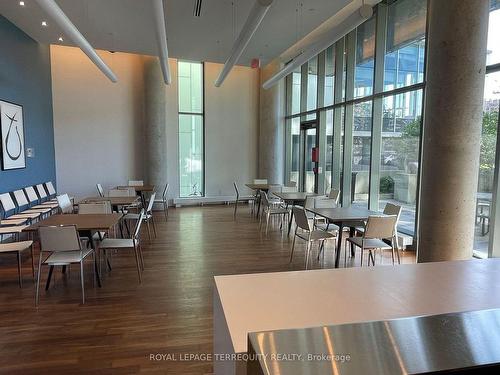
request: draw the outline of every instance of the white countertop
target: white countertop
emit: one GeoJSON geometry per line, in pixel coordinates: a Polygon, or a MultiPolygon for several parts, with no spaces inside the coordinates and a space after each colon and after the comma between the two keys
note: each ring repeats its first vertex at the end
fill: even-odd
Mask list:
{"type": "Polygon", "coordinates": [[[282,329],[300,328],[435,314],[495,308],[500,308],[500,259],[474,260],[407,265],[336,269],[223,276],[215,276],[215,283],[235,353],[247,352],[247,334],[251,332],[282,329]]]}

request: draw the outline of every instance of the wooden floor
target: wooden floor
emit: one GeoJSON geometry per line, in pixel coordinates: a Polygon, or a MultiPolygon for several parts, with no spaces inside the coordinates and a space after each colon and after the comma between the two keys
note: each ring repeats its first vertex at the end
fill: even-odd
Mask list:
{"type": "MultiPolygon", "coordinates": [[[[212,279],[213,275],[299,270],[304,266],[304,245],[298,242],[293,264],[289,264],[291,240],[280,233],[276,224],[267,235],[258,231],[258,222],[250,216],[247,206],[239,209],[237,220],[233,220],[233,206],[206,206],[172,209],[167,222],[160,213],[157,217],[158,237],[149,243],[143,232],[145,268],[142,284],[139,284],[133,255],[119,254],[113,257],[113,270],[103,275],[103,288],[93,288],[90,263],[86,269],[87,303],[80,305],[79,271],[76,266],[64,275],[60,271],[54,272],[53,283],[47,293],[42,289],[39,309],[34,308],[34,285],[32,280],[29,259],[24,259],[24,288],[20,289],[17,283],[17,269],[15,255],[0,256],[0,373],[11,374],[134,374],[138,373],[159,374],[210,374],[213,366],[209,360],[185,361],[180,358],[183,353],[203,354],[212,352],[212,279]],[[150,361],[151,354],[169,354],[177,360],[150,361]]],[[[333,243],[327,245],[326,266],[331,268],[333,243]]],[[[408,263],[416,261],[413,252],[405,252],[403,262],[408,263]]],[[[388,265],[391,261],[388,253],[383,262],[388,265]]],[[[46,278],[48,270],[44,269],[42,281],[46,278]]],[[[354,260],[359,267],[359,253],[354,260]]],[[[315,260],[313,268],[321,267],[315,260]]]]}

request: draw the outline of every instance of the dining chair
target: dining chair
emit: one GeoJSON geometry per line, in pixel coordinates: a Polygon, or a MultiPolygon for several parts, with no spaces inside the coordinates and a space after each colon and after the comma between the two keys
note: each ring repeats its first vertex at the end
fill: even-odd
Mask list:
{"type": "MultiPolygon", "coordinates": [[[[397,255],[398,262],[400,265],[400,258],[398,238],[397,226],[399,222],[402,211],[402,206],[397,205],[390,203],[386,203],[383,212],[384,215],[396,215],[397,217],[394,230],[395,230],[395,251],[397,255]]],[[[362,227],[356,227],[356,232],[362,235],[364,232],[365,228],[364,226],[362,227]]],[[[394,263],[394,258],[393,261],[394,263]]]]}
{"type": "MultiPolygon", "coordinates": [[[[363,264],[363,257],[365,249],[369,251],[368,265],[370,265],[370,259],[375,266],[375,251],[392,250],[392,260],[394,265],[394,258],[396,238],[396,233],[395,231],[397,219],[397,215],[385,215],[383,216],[372,216],[368,217],[363,235],[362,237],[359,236],[347,238],[347,241],[360,248],[361,248],[361,267],[363,264]],[[389,240],[389,243],[383,240],[389,240]]],[[[347,245],[344,249],[344,255],[346,260],[347,245]]]]}
{"type": "MultiPolygon", "coordinates": [[[[328,232],[321,230],[315,230],[311,225],[304,208],[300,207],[292,207],[294,217],[296,224],[290,258],[290,264],[293,260],[294,250],[297,237],[307,242],[305,258],[305,267],[306,271],[308,268],[311,246],[314,241],[319,243],[318,249],[323,248],[325,240],[336,239],[337,233],[328,232]]],[[[324,256],[324,250],[323,252],[323,258],[324,256]]]]}
{"type": "Polygon", "coordinates": [[[167,221],[168,215],[169,206],[168,195],[169,187],[169,183],[166,183],[165,187],[162,194],[162,202],[165,218],[167,221]]]}
{"type": "Polygon", "coordinates": [[[128,186],[142,186],[144,185],[144,181],[142,180],[129,180],[128,182],[128,186]]]}
{"type": "Polygon", "coordinates": [[[328,195],[328,199],[330,199],[334,201],[337,206],[338,206],[340,197],[340,191],[339,189],[335,189],[331,188],[329,193],[328,195]]]}
{"type": "Polygon", "coordinates": [[[3,219],[24,219],[33,221],[38,219],[42,214],[39,212],[17,212],[17,207],[10,193],[2,193],[0,196],[0,203],[2,207],[3,211],[3,219]]]}
{"type": "Polygon", "coordinates": [[[18,212],[23,214],[32,213],[39,213],[42,217],[47,216],[51,213],[52,209],[51,207],[30,208],[30,203],[28,200],[24,190],[20,189],[13,192],[14,198],[17,204],[18,212]]]}
{"type": "Polygon", "coordinates": [[[30,208],[36,209],[41,208],[45,208],[49,207],[53,211],[57,209],[58,209],[58,204],[56,199],[55,203],[54,201],[50,201],[40,204],[39,198],[33,186],[28,186],[24,188],[24,190],[28,199],[30,208]]]}
{"type": "Polygon", "coordinates": [[[121,197],[136,196],[135,191],[133,188],[129,189],[130,188],[125,188],[123,189],[110,189],[108,192],[108,196],[111,197],[121,197]]]}
{"type": "MultiPolygon", "coordinates": [[[[88,256],[92,255],[94,264],[96,262],[94,249],[88,247],[88,242],[80,239],[77,229],[75,225],[64,225],[62,226],[42,226],[38,228],[40,243],[40,250],[36,290],[35,305],[39,304],[39,289],[42,265],[47,265],[50,267],[49,274],[49,279],[54,266],[68,266],[72,264],[80,264],[80,277],[82,296],[82,303],[85,303],[84,273],[83,262],[88,256]],[[45,253],[50,254],[44,259],[45,253]]],[[[93,266],[94,275],[95,280],[95,269],[93,266]]]]}
{"type": "Polygon", "coordinates": [[[151,241],[150,222],[151,222],[153,226],[153,230],[156,239],[157,234],[156,230],[156,226],[153,214],[153,207],[156,195],[156,192],[153,192],[148,203],[147,209],[143,215],[136,213],[128,213],[124,216],[124,220],[142,220],[146,223],[148,232],[148,237],[151,241]]]}
{"type": "Polygon", "coordinates": [[[49,198],[52,199],[56,197],[57,193],[53,185],[52,181],[49,181],[45,183],[45,185],[49,198]]]}
{"type": "Polygon", "coordinates": [[[275,193],[281,193],[282,191],[282,186],[280,185],[270,185],[268,190],[267,195],[268,200],[271,205],[276,207],[281,205],[284,203],[282,199],[275,195],[275,193]]]}
{"type": "Polygon", "coordinates": [[[286,185],[281,188],[281,192],[286,193],[288,193],[297,192],[298,190],[296,186],[286,186],[286,185]]]}
{"type": "Polygon", "coordinates": [[[102,197],[104,197],[104,191],[102,185],[99,183],[97,183],[96,186],[97,191],[99,196],[102,197]]]}
{"type": "Polygon", "coordinates": [[[280,230],[282,230],[283,225],[283,221],[285,218],[288,219],[290,213],[288,209],[281,207],[273,207],[268,200],[267,193],[261,190],[260,194],[261,200],[262,210],[260,218],[260,222],[259,229],[261,229],[262,225],[262,217],[265,216],[266,218],[266,234],[268,233],[269,221],[271,217],[277,215],[281,217],[280,230]]]}
{"type": "Polygon", "coordinates": [[[251,204],[251,213],[253,213],[256,199],[255,196],[247,197],[243,199],[241,198],[239,189],[236,182],[233,182],[234,189],[236,194],[234,211],[233,216],[235,219],[236,217],[238,205],[239,202],[250,202],[251,204]]]}
{"type": "Polygon", "coordinates": [[[133,250],[135,254],[136,263],[139,280],[140,284],[142,282],[141,271],[144,270],[144,262],[141,245],[140,238],[140,231],[142,223],[145,219],[145,213],[143,208],[138,215],[138,217],[135,228],[132,234],[130,239],[124,239],[108,238],[103,240],[99,245],[99,249],[104,251],[107,260],[107,250],[115,250],[119,251],[124,250],[133,250]]]}
{"type": "Polygon", "coordinates": [[[46,202],[51,200],[48,195],[46,190],[43,184],[36,184],[35,187],[37,193],[40,199],[40,202],[46,202]]]}
{"type": "Polygon", "coordinates": [[[74,213],[74,209],[73,204],[67,194],[57,195],[57,200],[59,207],[60,210],[62,214],[70,214],[74,213]]]}
{"type": "MultiPolygon", "coordinates": [[[[14,242],[0,243],[0,254],[14,253],[17,255],[18,271],[18,277],[19,287],[22,288],[22,255],[24,252],[29,250],[31,255],[32,271],[33,280],[35,276],[34,273],[33,243],[34,241],[28,240],[30,241],[18,241],[14,242]]],[[[0,239],[4,235],[13,235],[20,234],[14,229],[8,229],[9,227],[5,228],[0,228],[0,239]]]]}
{"type": "Polygon", "coordinates": [[[284,185],[287,187],[293,188],[297,188],[297,182],[295,181],[290,181],[284,185]]]}

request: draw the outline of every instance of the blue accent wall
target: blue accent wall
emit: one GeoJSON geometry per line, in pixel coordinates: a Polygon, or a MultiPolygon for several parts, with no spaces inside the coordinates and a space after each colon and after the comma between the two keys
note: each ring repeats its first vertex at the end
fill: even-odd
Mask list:
{"type": "Polygon", "coordinates": [[[0,99],[18,104],[23,106],[25,141],[25,148],[34,148],[35,158],[26,158],[26,168],[22,169],[5,171],[0,169],[0,193],[10,191],[30,185],[50,181],[56,184],[53,118],[50,55],[49,45],[39,44],[5,18],[0,15],[0,99]]]}

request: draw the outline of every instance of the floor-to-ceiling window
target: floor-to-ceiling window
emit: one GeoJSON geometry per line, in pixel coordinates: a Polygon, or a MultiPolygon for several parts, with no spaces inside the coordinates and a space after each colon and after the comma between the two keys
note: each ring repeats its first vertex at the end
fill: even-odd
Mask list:
{"type": "Polygon", "coordinates": [[[477,256],[484,257],[493,256],[492,229],[490,225],[493,216],[493,203],[494,191],[499,188],[495,184],[495,174],[498,174],[498,167],[495,162],[498,153],[497,144],[497,136],[499,121],[500,97],[500,1],[492,0],[489,20],[486,63],[487,61],[487,73],[485,79],[482,128],[480,151],[480,164],[476,200],[476,207],[474,249],[477,256]]]}
{"type": "Polygon", "coordinates": [[[204,114],[203,63],[194,62],[178,61],[178,74],[179,116],[179,185],[180,189],[179,193],[180,197],[195,197],[204,195],[204,114]]]}

